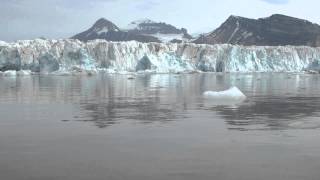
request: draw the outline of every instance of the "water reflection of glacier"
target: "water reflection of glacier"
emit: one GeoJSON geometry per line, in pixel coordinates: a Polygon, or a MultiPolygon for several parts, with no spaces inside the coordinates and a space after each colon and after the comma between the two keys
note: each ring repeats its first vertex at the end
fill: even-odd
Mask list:
{"type": "Polygon", "coordinates": [[[320,120],[313,117],[320,117],[319,109],[320,105],[320,97],[289,97],[285,98],[281,97],[272,97],[267,99],[263,98],[259,98],[252,100],[253,102],[244,104],[237,107],[226,107],[220,106],[212,108],[212,110],[217,111],[220,116],[225,119],[226,123],[230,125],[230,129],[246,130],[255,129],[273,130],[297,128],[320,128],[320,120]]]}
{"type": "Polygon", "coordinates": [[[59,119],[70,122],[83,122],[92,123],[101,129],[115,124],[128,123],[166,123],[175,121],[208,119],[208,123],[212,120],[224,120],[228,129],[246,130],[263,129],[318,128],[320,124],[318,119],[320,110],[320,77],[301,74],[257,73],[237,74],[206,74],[170,75],[161,75],[143,74],[137,75],[135,79],[129,80],[127,75],[101,75],[89,77],[83,76],[38,76],[11,78],[1,77],[0,96],[1,104],[11,104],[16,103],[30,105],[41,105],[45,106],[49,104],[73,105],[72,119],[59,119]],[[236,86],[248,96],[248,100],[243,103],[234,105],[226,105],[210,102],[202,96],[203,92],[209,90],[217,91],[226,89],[232,86],[236,86]]]}

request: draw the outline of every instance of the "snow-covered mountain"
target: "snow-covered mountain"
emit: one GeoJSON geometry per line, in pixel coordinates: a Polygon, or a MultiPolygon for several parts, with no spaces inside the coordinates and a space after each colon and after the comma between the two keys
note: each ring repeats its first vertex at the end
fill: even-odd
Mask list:
{"type": "Polygon", "coordinates": [[[168,42],[172,41],[181,43],[182,42],[186,42],[192,39],[192,36],[188,34],[187,30],[183,28],[179,29],[169,24],[158,22],[153,21],[148,19],[135,21],[131,23],[125,28],[121,29],[113,23],[107,19],[101,18],[90,28],[87,30],[72,37],[72,39],[76,39],[86,42],[84,41],[99,39],[104,39],[110,41],[128,41],[135,40],[139,42],[168,42]]]}
{"type": "Polygon", "coordinates": [[[305,20],[287,16],[278,14],[276,14],[266,18],[255,19],[251,19],[237,16],[230,16],[220,27],[213,31],[207,34],[203,35],[193,42],[200,44],[229,44],[252,45],[266,46],[291,45],[296,45],[315,46],[313,47],[320,46],[320,26],[305,20]]]}
{"type": "Polygon", "coordinates": [[[135,40],[141,42],[161,42],[156,38],[151,36],[134,33],[123,31],[117,26],[113,23],[107,19],[101,18],[90,28],[87,30],[72,37],[72,39],[77,39],[85,42],[91,40],[100,39],[104,39],[110,41],[128,41],[135,40]]]}
{"type": "Polygon", "coordinates": [[[214,72],[299,72],[308,69],[314,70],[315,68],[319,68],[320,60],[320,48],[316,48],[303,46],[253,46],[223,45],[201,45],[186,43],[140,43],[135,41],[125,42],[111,42],[103,40],[90,41],[85,43],[77,40],[44,40],[39,39],[27,41],[19,41],[15,43],[1,43],[0,48],[0,71],[13,70],[30,70],[34,72],[61,72],[80,71],[84,70],[88,71],[125,72],[148,71],[165,73],[174,72],[191,72],[195,71],[214,72]]]}

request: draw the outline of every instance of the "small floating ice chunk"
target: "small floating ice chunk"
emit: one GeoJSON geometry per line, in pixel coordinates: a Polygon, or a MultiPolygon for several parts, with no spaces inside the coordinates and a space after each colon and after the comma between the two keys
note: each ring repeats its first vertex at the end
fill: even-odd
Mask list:
{"type": "Polygon", "coordinates": [[[52,75],[61,76],[69,76],[73,75],[71,71],[61,70],[57,71],[51,73],[52,75]]]}
{"type": "Polygon", "coordinates": [[[13,70],[10,70],[3,72],[3,76],[11,77],[15,77],[17,75],[17,71],[13,70]]]}
{"type": "Polygon", "coordinates": [[[135,76],[130,76],[129,75],[128,80],[134,80],[135,78],[135,76]]]}
{"type": "Polygon", "coordinates": [[[107,69],[104,71],[108,74],[116,74],[116,70],[114,69],[107,69]]]}
{"type": "Polygon", "coordinates": [[[233,87],[229,89],[224,91],[208,91],[204,92],[204,96],[211,99],[222,100],[233,101],[231,100],[237,101],[241,101],[246,99],[246,97],[237,87],[233,87]]]}
{"type": "Polygon", "coordinates": [[[0,46],[8,46],[8,44],[6,42],[2,41],[0,41],[0,46]]]}
{"type": "Polygon", "coordinates": [[[32,74],[33,73],[29,70],[21,70],[16,72],[17,74],[17,76],[27,76],[32,74]]]}
{"type": "Polygon", "coordinates": [[[86,75],[89,76],[97,75],[98,73],[98,71],[96,70],[86,70],[86,75]]]}

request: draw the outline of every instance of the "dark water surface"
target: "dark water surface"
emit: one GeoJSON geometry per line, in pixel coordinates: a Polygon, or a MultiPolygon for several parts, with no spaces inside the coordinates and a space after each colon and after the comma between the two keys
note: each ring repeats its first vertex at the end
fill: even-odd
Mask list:
{"type": "Polygon", "coordinates": [[[89,77],[73,76],[37,76],[12,78],[0,76],[0,180],[157,180],[320,180],[320,76],[299,74],[260,73],[262,74],[201,74],[179,75],[138,75],[132,81],[125,75],[101,75],[89,77]],[[202,93],[208,90],[223,90],[228,88],[234,84],[248,96],[248,100],[240,104],[222,104],[203,98],[202,93]]]}

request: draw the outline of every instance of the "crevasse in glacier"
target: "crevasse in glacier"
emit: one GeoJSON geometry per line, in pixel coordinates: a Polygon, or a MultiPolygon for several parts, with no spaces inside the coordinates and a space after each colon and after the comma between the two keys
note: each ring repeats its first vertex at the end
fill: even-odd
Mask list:
{"type": "Polygon", "coordinates": [[[104,40],[97,40],[84,43],[77,40],[63,39],[65,40],[44,40],[38,39],[34,40],[27,40],[10,43],[0,42],[0,71],[15,70],[30,70],[33,72],[46,72],[84,70],[96,71],[103,70],[110,72],[125,72],[148,71],[161,73],[182,72],[202,71],[207,72],[298,72],[318,66],[320,59],[320,48],[307,47],[303,46],[286,46],[272,47],[254,46],[220,45],[199,45],[188,43],[177,44],[169,43],[141,43],[133,41],[129,42],[108,42],[104,40]]]}

